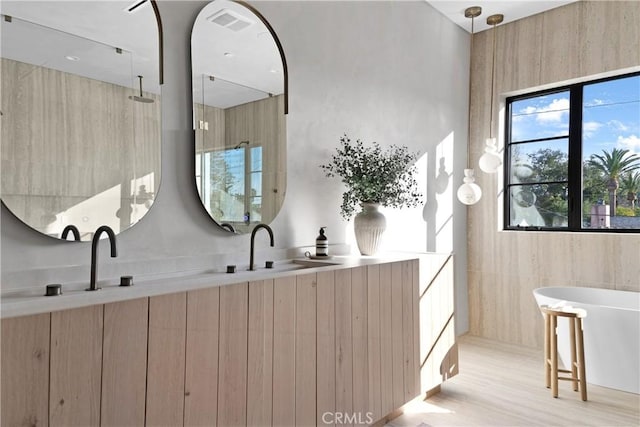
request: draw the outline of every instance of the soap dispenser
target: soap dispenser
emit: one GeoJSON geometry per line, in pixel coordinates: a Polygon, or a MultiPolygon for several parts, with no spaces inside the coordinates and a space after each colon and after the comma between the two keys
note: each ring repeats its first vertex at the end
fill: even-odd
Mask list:
{"type": "Polygon", "coordinates": [[[328,256],[328,239],[325,234],[325,228],[327,227],[321,227],[319,231],[319,235],[316,239],[316,256],[328,256]]]}

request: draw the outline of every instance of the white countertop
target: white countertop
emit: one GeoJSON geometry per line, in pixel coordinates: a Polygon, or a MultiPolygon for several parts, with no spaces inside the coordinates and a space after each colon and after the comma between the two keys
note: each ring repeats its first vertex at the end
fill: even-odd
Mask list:
{"type": "Polygon", "coordinates": [[[146,275],[133,278],[134,286],[122,287],[114,281],[106,283],[99,281],[100,291],[86,291],[88,282],[62,283],[62,296],[44,296],[46,285],[18,290],[13,290],[3,293],[0,298],[0,318],[6,318],[37,314],[147,297],[239,283],[263,280],[302,274],[312,273],[420,258],[424,254],[408,253],[395,253],[372,257],[360,257],[338,256],[325,260],[312,260],[304,258],[276,261],[273,269],[267,269],[262,266],[254,271],[248,271],[248,266],[237,266],[237,273],[227,274],[226,269],[190,270],[158,275],[146,275]]]}

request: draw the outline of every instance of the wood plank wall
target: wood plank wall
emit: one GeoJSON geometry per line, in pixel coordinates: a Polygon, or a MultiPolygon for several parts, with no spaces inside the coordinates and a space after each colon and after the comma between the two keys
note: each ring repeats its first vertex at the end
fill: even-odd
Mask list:
{"type": "MultiPolygon", "coordinates": [[[[468,253],[469,333],[479,336],[527,346],[542,346],[542,320],[532,295],[533,289],[544,286],[581,286],[640,291],[640,234],[602,234],[499,231],[502,223],[502,176],[477,173],[477,181],[484,191],[482,201],[468,209],[468,253]]],[[[640,2],[632,1],[600,2],[596,1],[581,1],[497,27],[496,74],[496,111],[505,94],[616,70],[640,66],[640,2]]],[[[484,147],[484,139],[489,133],[491,73],[491,30],[475,34],[472,63],[471,124],[471,163],[476,165],[484,147]]]]}

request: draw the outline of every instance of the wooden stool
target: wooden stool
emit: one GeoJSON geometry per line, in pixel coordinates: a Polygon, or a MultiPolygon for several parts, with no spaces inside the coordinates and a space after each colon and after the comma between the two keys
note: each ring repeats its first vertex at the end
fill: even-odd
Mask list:
{"type": "Polygon", "coordinates": [[[545,321],[545,340],[544,344],[545,364],[545,371],[546,387],[552,389],[553,397],[558,398],[558,380],[564,380],[573,381],[573,391],[581,390],[581,397],[583,401],[587,401],[587,395],[583,338],[582,320],[586,315],[586,311],[582,309],[570,307],[553,308],[548,306],[541,306],[540,309],[544,315],[545,321]],[[558,369],[557,336],[557,317],[563,317],[568,318],[570,329],[571,361],[571,370],[558,369]],[[558,374],[562,373],[571,374],[567,377],[558,374]]]}

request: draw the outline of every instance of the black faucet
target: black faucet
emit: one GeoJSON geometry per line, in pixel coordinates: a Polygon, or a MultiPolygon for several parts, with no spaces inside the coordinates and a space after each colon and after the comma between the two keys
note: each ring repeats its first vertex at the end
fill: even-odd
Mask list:
{"type": "Polygon", "coordinates": [[[79,241],[81,240],[80,233],[77,227],[73,225],[67,225],[63,230],[61,235],[61,239],[63,240],[67,240],[67,238],[70,231],[73,235],[75,241],[79,241]]]}
{"type": "Polygon", "coordinates": [[[111,228],[105,225],[98,228],[95,233],[92,240],[91,265],[91,272],[90,287],[85,290],[89,291],[93,291],[98,290],[101,288],[96,286],[97,269],[97,265],[98,245],[100,239],[100,235],[104,232],[106,232],[109,240],[110,241],[111,257],[117,257],[116,239],[115,234],[111,228]]]}
{"type": "Polygon", "coordinates": [[[269,234],[270,238],[270,246],[273,247],[274,245],[274,237],[272,229],[267,225],[263,223],[256,225],[251,234],[250,257],[249,270],[254,270],[254,243],[256,232],[261,228],[266,229],[269,234]]]}

